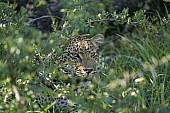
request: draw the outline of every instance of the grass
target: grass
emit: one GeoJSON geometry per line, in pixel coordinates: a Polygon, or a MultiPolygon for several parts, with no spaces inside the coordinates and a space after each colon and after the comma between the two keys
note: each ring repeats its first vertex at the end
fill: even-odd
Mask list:
{"type": "Polygon", "coordinates": [[[146,30],[148,29],[144,29],[138,34],[132,31],[132,34],[123,36],[119,35],[120,38],[119,43],[120,44],[118,48],[114,48],[118,54],[113,57],[112,64],[111,62],[108,69],[105,74],[106,76],[103,81],[107,81],[106,86],[110,86],[109,90],[111,97],[116,97],[116,102],[112,106],[115,112],[143,112],[149,110],[148,112],[167,112],[169,109],[169,101],[170,103],[168,92],[169,94],[169,51],[169,35],[167,26],[169,26],[169,22],[166,26],[162,25],[155,26],[159,32],[157,34],[153,34],[152,31],[146,30]],[[116,93],[117,89],[119,94],[116,93]]]}

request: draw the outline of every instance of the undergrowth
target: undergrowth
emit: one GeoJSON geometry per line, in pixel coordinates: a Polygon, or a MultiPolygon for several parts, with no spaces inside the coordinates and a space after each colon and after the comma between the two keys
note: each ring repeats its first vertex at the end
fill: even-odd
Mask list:
{"type": "MultiPolygon", "coordinates": [[[[90,12],[87,5],[80,7],[70,7],[76,5],[69,2],[67,8],[62,10],[67,13],[67,14],[64,26],[71,26],[60,31],[56,31],[52,33],[45,33],[30,27],[23,23],[28,15],[25,14],[26,10],[22,9],[20,13],[16,13],[14,10],[13,5],[8,5],[0,2],[0,20],[5,19],[4,23],[0,23],[0,88],[0,112],[10,113],[15,112],[33,112],[33,110],[37,112],[44,112],[49,106],[39,109],[32,98],[36,97],[35,96],[32,90],[35,89],[45,95],[49,94],[52,96],[57,95],[57,93],[65,93],[70,97],[72,102],[77,104],[79,108],[79,112],[88,113],[90,112],[101,113],[111,112],[116,113],[132,113],[136,112],[163,113],[168,113],[170,109],[169,105],[170,101],[170,72],[169,67],[170,53],[170,35],[169,30],[170,28],[169,17],[165,18],[158,17],[157,20],[159,21],[153,22],[147,18],[144,11],[141,10],[135,13],[132,17],[128,17],[126,10],[120,14],[113,12],[111,18],[104,10],[104,4],[90,5],[94,6],[94,12],[90,12]],[[75,92],[72,90],[77,86],[74,84],[70,86],[65,85],[60,88],[61,90],[52,91],[44,86],[29,85],[38,81],[35,78],[36,71],[43,70],[48,75],[52,76],[52,78],[58,78],[63,80],[68,79],[65,75],[56,70],[56,65],[46,64],[37,66],[33,60],[37,52],[41,52],[41,56],[46,56],[50,53],[55,55],[52,60],[59,56],[62,52],[61,46],[68,43],[64,40],[68,35],[89,34],[93,35],[99,33],[104,34],[109,27],[109,21],[116,19],[114,17],[120,21],[121,26],[129,26],[133,28],[133,31],[122,34],[116,32],[111,35],[105,33],[105,43],[101,48],[100,52],[101,56],[100,62],[102,62],[98,71],[97,76],[99,76],[99,80],[92,77],[91,76],[92,82],[88,89],[77,89],[81,96],[75,96],[75,92]]],[[[77,1],[77,5],[82,5],[83,3],[77,1]]],[[[154,16],[152,20],[156,20],[154,16]]]]}

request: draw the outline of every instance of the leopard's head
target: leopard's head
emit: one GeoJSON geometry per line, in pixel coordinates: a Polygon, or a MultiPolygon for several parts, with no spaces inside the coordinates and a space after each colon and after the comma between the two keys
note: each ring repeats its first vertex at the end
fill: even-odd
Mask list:
{"type": "Polygon", "coordinates": [[[63,63],[65,65],[60,68],[63,72],[64,72],[71,75],[81,76],[86,76],[92,74],[96,72],[96,66],[97,56],[98,56],[97,52],[100,46],[100,45],[104,43],[104,36],[100,34],[97,35],[91,38],[88,38],[84,36],[80,37],[75,37],[71,38],[70,43],[68,46],[64,47],[64,52],[57,60],[59,64],[63,63]]]}

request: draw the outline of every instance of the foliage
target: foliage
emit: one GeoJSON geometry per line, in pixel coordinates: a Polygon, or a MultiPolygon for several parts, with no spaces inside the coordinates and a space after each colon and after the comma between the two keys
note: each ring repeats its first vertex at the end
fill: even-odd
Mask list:
{"type": "MultiPolygon", "coordinates": [[[[80,112],[143,112],[166,113],[170,110],[170,98],[169,94],[170,88],[170,73],[169,68],[170,52],[170,36],[169,31],[170,27],[169,18],[156,17],[152,17],[148,20],[144,10],[138,10],[131,18],[128,14],[128,9],[124,9],[122,13],[110,12],[105,11],[105,4],[101,2],[89,2],[77,0],[63,0],[61,4],[65,4],[65,8],[61,9],[61,11],[67,14],[61,30],[59,31],[55,28],[57,23],[52,25],[55,29],[55,31],[51,33],[45,33],[34,28],[32,28],[24,24],[28,16],[25,9],[23,7],[20,13],[15,12],[13,7],[17,4],[9,5],[0,2],[0,17],[1,21],[0,26],[0,102],[0,112],[10,113],[15,112],[23,112],[42,111],[46,110],[48,106],[41,109],[32,100],[35,96],[32,90],[45,95],[49,94],[52,96],[65,93],[71,98],[71,101],[77,104],[80,112]],[[92,83],[88,89],[79,88],[78,93],[82,96],[75,96],[73,89],[75,89],[76,85],[73,78],[71,87],[64,84],[63,88],[56,89],[55,92],[41,84],[41,87],[33,85],[39,82],[36,78],[36,72],[43,72],[43,76],[51,76],[51,79],[56,78],[64,80],[68,79],[65,75],[57,71],[56,66],[58,65],[49,64],[45,62],[38,64],[34,64],[35,55],[40,54],[42,58],[51,54],[50,59],[54,62],[57,56],[59,56],[62,52],[62,45],[67,45],[66,37],[70,35],[75,36],[79,34],[90,34],[92,36],[99,33],[106,35],[106,44],[101,49],[100,68],[98,73],[99,81],[94,78],[96,77],[89,77],[92,79],[92,83]],[[129,29],[129,26],[133,28],[133,32],[126,32],[122,35],[120,29],[129,29]],[[111,31],[107,32],[109,28],[111,31]]],[[[105,3],[109,5],[109,0],[105,3]]]]}

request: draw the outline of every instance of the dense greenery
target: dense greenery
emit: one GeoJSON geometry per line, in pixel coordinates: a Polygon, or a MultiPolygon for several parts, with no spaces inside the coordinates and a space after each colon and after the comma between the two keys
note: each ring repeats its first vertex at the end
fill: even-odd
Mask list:
{"type": "MultiPolygon", "coordinates": [[[[33,100],[34,96],[33,89],[46,95],[50,93],[51,97],[57,93],[64,93],[67,91],[71,91],[67,95],[72,99],[70,100],[78,104],[81,112],[95,112],[97,113],[112,112],[130,113],[137,112],[169,113],[170,109],[170,70],[169,66],[170,54],[170,30],[170,15],[159,17],[161,16],[153,16],[148,18],[144,10],[141,9],[137,11],[130,17],[128,14],[128,9],[124,9],[122,13],[116,13],[115,11],[109,12],[106,11],[106,4],[109,4],[109,0],[106,0],[106,3],[96,3],[92,2],[88,3],[82,0],[64,0],[62,1],[65,6],[61,11],[67,14],[62,28],[58,30],[58,23],[53,23],[54,32],[43,32],[34,28],[30,27],[25,23],[28,16],[27,10],[23,6],[19,12],[14,11],[16,4],[12,4],[8,5],[4,3],[0,3],[0,17],[1,21],[0,26],[0,112],[10,113],[17,112],[32,112],[33,108],[36,112],[41,112],[47,110],[48,106],[42,109],[39,109],[33,100]],[[65,75],[57,71],[56,65],[43,63],[39,64],[34,64],[35,55],[41,53],[41,57],[51,55],[49,59],[53,60],[62,53],[61,46],[67,44],[65,37],[74,36],[81,34],[89,34],[92,36],[99,33],[104,34],[106,43],[101,48],[99,63],[100,68],[97,74],[99,81],[92,77],[92,85],[90,85],[88,89],[78,89],[78,92],[83,96],[75,96],[73,90],[76,84],[69,86],[63,86],[62,90],[57,90],[54,92],[44,86],[41,87],[34,85],[37,81],[36,76],[36,71],[42,71],[53,78],[66,79],[65,75]],[[122,31],[131,28],[133,30],[122,33],[122,31]]],[[[38,5],[44,4],[46,2],[42,0],[38,5]]]]}

